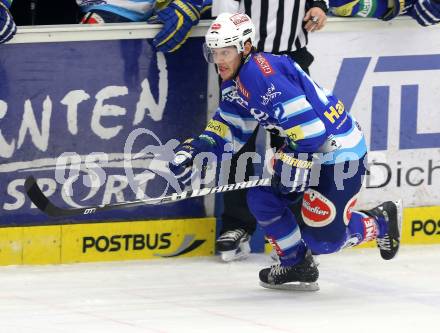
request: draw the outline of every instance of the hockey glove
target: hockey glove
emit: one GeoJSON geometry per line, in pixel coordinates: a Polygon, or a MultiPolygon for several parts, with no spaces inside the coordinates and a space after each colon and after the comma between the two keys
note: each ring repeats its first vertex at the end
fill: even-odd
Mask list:
{"type": "Polygon", "coordinates": [[[203,3],[202,1],[190,0],[175,0],[162,10],[158,12],[156,20],[163,23],[163,28],[156,36],[153,41],[153,45],[158,51],[165,52],[173,52],[180,48],[189,36],[193,26],[199,22],[201,6],[197,6],[197,2],[203,3]]]}
{"type": "Polygon", "coordinates": [[[179,182],[185,186],[189,184],[192,174],[193,161],[197,155],[202,152],[209,151],[212,149],[211,145],[206,141],[200,138],[193,139],[188,139],[186,140],[176,148],[176,152],[173,159],[169,164],[169,169],[175,176],[179,182]]]}
{"type": "Polygon", "coordinates": [[[409,11],[408,14],[416,20],[419,24],[423,26],[427,26],[436,24],[440,24],[440,0],[418,0],[409,11]]]}
{"type": "Polygon", "coordinates": [[[275,193],[280,194],[286,194],[294,192],[301,193],[308,189],[313,162],[313,154],[304,152],[296,152],[288,146],[284,146],[277,153],[275,157],[274,168],[274,173],[271,181],[271,185],[275,193]]]}
{"type": "Polygon", "coordinates": [[[5,0],[0,0],[0,44],[9,41],[15,34],[17,29],[15,23],[11,14],[10,13],[8,8],[5,3],[5,0]]]}

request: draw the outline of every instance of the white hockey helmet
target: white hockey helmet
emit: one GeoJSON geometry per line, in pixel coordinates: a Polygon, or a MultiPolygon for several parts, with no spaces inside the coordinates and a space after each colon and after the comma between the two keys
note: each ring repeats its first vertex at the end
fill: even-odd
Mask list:
{"type": "Polygon", "coordinates": [[[207,47],[212,49],[233,46],[237,47],[237,52],[240,53],[244,51],[244,45],[246,41],[250,40],[252,44],[254,44],[255,36],[255,27],[249,16],[243,13],[237,13],[233,14],[229,13],[222,13],[214,20],[206,34],[205,38],[207,47]]]}

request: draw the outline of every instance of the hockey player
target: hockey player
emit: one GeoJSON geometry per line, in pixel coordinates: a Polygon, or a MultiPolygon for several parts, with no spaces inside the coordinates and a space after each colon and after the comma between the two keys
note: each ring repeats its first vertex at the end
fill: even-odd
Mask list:
{"type": "Polygon", "coordinates": [[[275,157],[271,187],[257,187],[248,192],[248,201],[251,211],[280,257],[280,263],[260,271],[260,284],[267,288],[313,290],[317,289],[318,270],[311,254],[326,254],[375,239],[384,259],[393,259],[399,248],[402,205],[390,201],[370,210],[362,212],[353,210],[365,170],[367,148],[361,129],[354,119],[344,108],[343,103],[330,92],[320,87],[290,58],[255,51],[253,44],[255,36],[255,28],[248,15],[223,13],[212,23],[206,35],[205,55],[209,61],[214,62],[223,81],[221,102],[217,111],[202,134],[181,144],[176,150],[174,160],[169,164],[170,169],[182,183],[188,184],[191,179],[191,165],[197,153],[211,151],[221,158],[225,145],[232,147],[235,153],[244,144],[258,124],[285,137],[285,144],[275,157]],[[301,214],[296,218],[288,207],[294,200],[302,200],[301,214]]]}
{"type": "Polygon", "coordinates": [[[158,51],[165,52],[173,52],[180,48],[189,36],[193,27],[198,24],[201,14],[209,10],[212,2],[211,0],[176,0],[172,1],[166,0],[109,0],[103,1],[77,0],[78,4],[86,14],[80,22],[86,24],[104,23],[127,22],[145,22],[149,19],[151,23],[163,23],[163,29],[154,37],[153,44],[158,51]]]}
{"type": "Polygon", "coordinates": [[[16,26],[13,18],[10,12],[9,11],[10,5],[11,7],[12,0],[0,0],[0,44],[8,41],[13,38],[16,32],[16,26]]]}
{"type": "MultiPolygon", "coordinates": [[[[307,47],[310,37],[309,33],[323,28],[327,19],[326,14],[328,9],[325,1],[317,0],[294,0],[287,2],[279,0],[270,1],[270,7],[266,0],[213,0],[212,15],[217,15],[222,12],[234,12],[243,11],[252,18],[258,33],[254,44],[258,50],[275,54],[284,54],[290,56],[307,74],[314,58],[307,47]],[[298,22],[305,22],[300,29],[298,22]]],[[[250,255],[250,239],[255,231],[257,223],[250,211],[246,202],[247,189],[223,193],[223,212],[221,216],[222,226],[219,237],[216,242],[216,249],[223,261],[229,261],[243,259],[250,255]]],[[[255,152],[257,131],[231,160],[231,171],[229,175],[229,182],[234,182],[236,165],[243,155],[251,152],[255,152]]],[[[271,147],[278,148],[283,144],[283,139],[271,133],[270,143],[271,147]]],[[[254,172],[253,163],[247,163],[246,168],[246,174],[252,176],[254,172]]]]}
{"type": "Polygon", "coordinates": [[[388,21],[400,15],[406,15],[410,16],[423,26],[427,26],[436,24],[440,22],[440,0],[363,0],[329,0],[329,6],[331,11],[334,15],[341,16],[373,17],[388,21]]]}

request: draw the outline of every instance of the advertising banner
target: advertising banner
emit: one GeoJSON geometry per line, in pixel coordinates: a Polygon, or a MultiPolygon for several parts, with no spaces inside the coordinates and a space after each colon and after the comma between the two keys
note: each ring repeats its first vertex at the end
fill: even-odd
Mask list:
{"type": "Polygon", "coordinates": [[[331,31],[331,23],[328,32],[313,33],[310,38],[310,48],[316,58],[312,68],[312,76],[319,84],[333,90],[359,122],[365,132],[370,150],[369,157],[369,174],[365,181],[365,188],[360,197],[359,203],[363,206],[370,206],[381,201],[402,198],[406,207],[436,205],[440,202],[440,27],[425,28],[415,25],[393,29],[384,23],[381,27],[375,26],[371,29],[359,29],[359,24],[350,29],[350,22],[347,22],[345,31],[331,31]]]}
{"type": "MultiPolygon", "coordinates": [[[[24,180],[29,175],[34,175],[46,195],[57,205],[64,207],[74,207],[113,203],[136,199],[145,195],[150,198],[162,195],[167,191],[166,163],[178,142],[200,132],[206,124],[207,80],[207,66],[202,53],[202,38],[191,38],[177,54],[165,55],[154,51],[147,39],[80,41],[49,43],[0,44],[0,225],[54,224],[67,222],[48,218],[34,207],[24,192],[24,180]]],[[[123,220],[206,216],[201,198],[170,205],[143,207],[99,213],[94,218],[98,220],[123,220]]],[[[85,218],[80,216],[67,221],[74,222],[85,218]]]]}
{"type": "Polygon", "coordinates": [[[53,264],[102,261],[136,260],[147,259],[204,256],[214,255],[215,223],[215,218],[201,218],[197,219],[163,220],[157,221],[132,221],[128,223],[113,222],[61,225],[33,226],[0,228],[0,265],[33,264],[53,264]]]}

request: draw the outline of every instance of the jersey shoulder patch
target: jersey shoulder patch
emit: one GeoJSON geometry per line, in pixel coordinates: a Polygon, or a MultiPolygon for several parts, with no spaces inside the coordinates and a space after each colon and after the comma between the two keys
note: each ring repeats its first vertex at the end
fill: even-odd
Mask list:
{"type": "Polygon", "coordinates": [[[252,58],[255,63],[256,63],[257,67],[265,77],[271,76],[275,74],[275,71],[273,67],[267,57],[264,53],[256,53],[252,58]]]}

